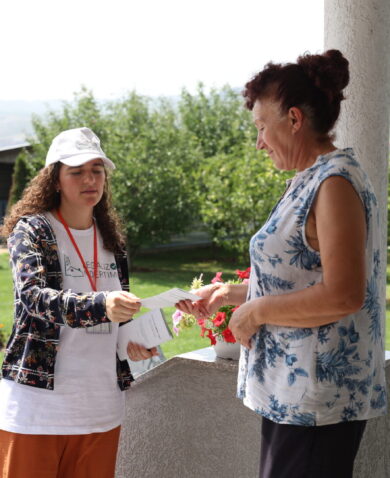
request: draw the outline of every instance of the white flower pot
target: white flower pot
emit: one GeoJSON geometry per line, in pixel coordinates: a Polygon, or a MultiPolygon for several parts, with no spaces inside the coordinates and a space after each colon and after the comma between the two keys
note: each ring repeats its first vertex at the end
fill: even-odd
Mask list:
{"type": "Polygon", "coordinates": [[[237,360],[239,359],[241,346],[239,342],[233,343],[226,342],[217,337],[216,338],[216,344],[214,345],[214,349],[216,354],[218,358],[237,360]]]}

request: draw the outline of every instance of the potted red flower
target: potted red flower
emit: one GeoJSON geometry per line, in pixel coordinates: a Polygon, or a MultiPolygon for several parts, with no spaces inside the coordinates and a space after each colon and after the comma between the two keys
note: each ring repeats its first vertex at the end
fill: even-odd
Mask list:
{"type": "MultiPolygon", "coordinates": [[[[211,343],[215,348],[217,356],[224,358],[229,358],[238,359],[239,356],[240,346],[236,341],[229,327],[229,324],[232,314],[239,306],[227,305],[219,308],[218,312],[207,318],[198,319],[192,315],[184,313],[178,310],[172,315],[173,323],[173,330],[178,335],[182,329],[191,327],[197,324],[201,329],[200,336],[209,338],[211,343]]],[[[236,284],[249,281],[250,269],[249,267],[245,270],[236,270],[237,278],[228,281],[225,283],[236,284]]],[[[202,273],[199,278],[194,278],[190,289],[195,290],[203,286],[202,273]]],[[[222,276],[223,272],[217,272],[211,283],[224,282],[222,276]]]]}

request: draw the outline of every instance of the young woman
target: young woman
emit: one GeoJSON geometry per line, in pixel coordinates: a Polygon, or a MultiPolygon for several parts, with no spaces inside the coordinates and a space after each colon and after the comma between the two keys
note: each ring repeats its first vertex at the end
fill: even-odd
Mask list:
{"type": "MultiPolygon", "coordinates": [[[[5,353],[0,384],[0,475],[7,478],[80,477],[108,478],[114,476],[116,455],[125,397],[124,393],[133,379],[127,361],[120,361],[116,355],[116,346],[120,325],[129,320],[140,308],[140,299],[128,292],[128,273],[123,237],[118,219],[111,205],[106,170],[116,168],[101,149],[99,138],[86,127],[64,131],[54,139],[47,155],[46,165],[32,181],[21,199],[5,218],[2,235],[7,236],[13,275],[15,300],[14,325],[5,353]]],[[[157,354],[156,348],[150,351],[139,345],[129,343],[128,353],[131,360],[141,360],[157,354]]]]}

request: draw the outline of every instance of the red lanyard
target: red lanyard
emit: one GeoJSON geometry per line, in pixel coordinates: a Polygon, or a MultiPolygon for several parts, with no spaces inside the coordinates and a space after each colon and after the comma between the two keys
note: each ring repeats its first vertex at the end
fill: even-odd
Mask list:
{"type": "Polygon", "coordinates": [[[81,261],[83,266],[91,285],[93,291],[97,291],[97,286],[98,260],[97,235],[96,227],[95,222],[93,222],[94,232],[94,280],[91,276],[84,259],[71,232],[68,226],[58,208],[57,214],[67,233],[81,261]]]}

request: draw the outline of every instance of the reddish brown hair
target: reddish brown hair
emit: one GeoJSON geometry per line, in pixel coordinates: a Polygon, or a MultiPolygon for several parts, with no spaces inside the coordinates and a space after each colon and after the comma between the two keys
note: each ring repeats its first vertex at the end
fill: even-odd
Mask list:
{"type": "Polygon", "coordinates": [[[349,63],[339,50],[329,50],[320,55],[314,55],[306,54],[299,57],[296,63],[280,64],[268,63],[262,71],[257,74],[246,84],[243,94],[246,100],[246,107],[252,110],[257,99],[273,98],[279,102],[282,113],[286,113],[293,106],[301,108],[303,112],[309,120],[314,131],[321,137],[328,137],[339,116],[341,101],[345,98],[342,91],[349,82],[349,63]]]}

